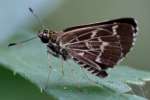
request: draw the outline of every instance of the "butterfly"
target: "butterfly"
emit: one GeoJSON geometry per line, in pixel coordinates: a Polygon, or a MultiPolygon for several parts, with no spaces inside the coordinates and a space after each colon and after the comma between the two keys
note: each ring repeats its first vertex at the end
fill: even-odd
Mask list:
{"type": "MultiPolygon", "coordinates": [[[[81,66],[81,67],[86,69],[96,76],[103,78],[109,75],[108,74],[107,72],[106,72],[108,68],[112,68],[119,62],[123,59],[130,50],[134,44],[137,36],[137,24],[135,19],[133,18],[119,18],[121,19],[116,19],[102,22],[84,25],[81,25],[67,28],[60,32],[51,31],[51,30],[43,28],[42,29],[38,34],[38,36],[41,40],[48,48],[48,53],[56,57],[60,57],[64,60],[72,59],[81,66]]],[[[7,46],[13,46],[19,44],[26,43],[26,42],[34,39],[38,37],[37,36],[26,40],[18,42],[19,43],[11,43],[7,46]]],[[[29,10],[38,20],[40,25],[41,24],[42,25],[40,20],[38,17],[30,7],[29,10]]]]}
{"type": "Polygon", "coordinates": [[[122,60],[130,50],[134,44],[137,34],[137,26],[136,22],[134,18],[121,18],[119,19],[115,19],[113,20],[90,24],[77,26],[72,27],[64,29],[62,32],[58,32],[52,31],[48,29],[43,29],[40,33],[39,31],[38,36],[44,44],[46,44],[48,48],[48,53],[56,57],[60,57],[64,60],[72,59],[81,66],[81,67],[86,69],[96,76],[103,78],[107,76],[108,76],[107,69],[109,68],[113,68],[116,64],[122,60]]]}

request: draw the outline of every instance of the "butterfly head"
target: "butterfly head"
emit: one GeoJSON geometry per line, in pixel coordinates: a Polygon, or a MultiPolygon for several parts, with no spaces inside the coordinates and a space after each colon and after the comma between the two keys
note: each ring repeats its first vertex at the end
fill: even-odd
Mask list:
{"type": "Polygon", "coordinates": [[[40,38],[43,43],[47,43],[51,40],[52,36],[54,33],[55,32],[48,30],[50,29],[44,29],[38,33],[38,37],[40,38]]]}

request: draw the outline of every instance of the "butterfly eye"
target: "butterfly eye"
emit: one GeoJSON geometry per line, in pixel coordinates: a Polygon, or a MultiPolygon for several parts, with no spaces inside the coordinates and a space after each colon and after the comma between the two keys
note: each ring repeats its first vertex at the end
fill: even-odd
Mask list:
{"type": "Polygon", "coordinates": [[[38,34],[38,36],[41,40],[43,43],[48,43],[49,41],[49,30],[45,29],[43,31],[38,34]]]}

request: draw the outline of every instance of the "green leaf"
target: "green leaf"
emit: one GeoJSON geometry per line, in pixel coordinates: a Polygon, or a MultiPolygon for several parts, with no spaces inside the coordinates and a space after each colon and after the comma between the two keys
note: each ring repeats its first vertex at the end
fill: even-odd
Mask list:
{"type": "Polygon", "coordinates": [[[117,66],[113,70],[109,70],[110,77],[103,79],[101,79],[90,74],[72,61],[71,60],[62,63],[62,60],[49,55],[49,58],[47,54],[47,50],[46,46],[41,43],[39,39],[34,40],[24,44],[8,48],[7,46],[8,42],[16,40],[22,40],[27,38],[31,36],[32,35],[27,34],[23,34],[21,39],[18,34],[16,35],[8,41],[6,41],[2,44],[0,46],[0,63],[4,65],[7,68],[13,71],[15,75],[16,74],[19,74],[33,83],[37,85],[40,89],[45,91],[46,93],[54,96],[59,100],[97,100],[101,99],[106,100],[135,100],[133,99],[140,100],[145,100],[145,98],[140,97],[133,94],[127,94],[127,92],[131,91],[131,88],[125,83],[127,82],[138,83],[142,82],[143,83],[145,82],[144,79],[148,79],[150,78],[150,74],[147,72],[140,71],[124,66],[117,66]],[[62,75],[62,65],[64,66],[63,71],[64,69],[64,75],[62,75]],[[50,64],[52,68],[50,68],[48,63],[51,63],[50,64]]]}

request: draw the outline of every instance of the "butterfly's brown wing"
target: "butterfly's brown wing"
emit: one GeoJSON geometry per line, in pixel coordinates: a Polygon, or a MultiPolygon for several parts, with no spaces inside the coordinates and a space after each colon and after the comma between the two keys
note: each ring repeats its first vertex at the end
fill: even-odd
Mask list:
{"type": "Polygon", "coordinates": [[[131,18],[124,18],[122,19],[115,20],[99,23],[91,24],[87,25],[77,26],[65,29],[63,34],[58,38],[58,40],[62,47],[66,48],[70,56],[78,62],[82,67],[86,68],[93,73],[94,73],[98,76],[103,77],[107,76],[105,69],[112,67],[122,58],[128,53],[134,42],[136,34],[136,28],[137,26],[135,21],[131,18]]]}

